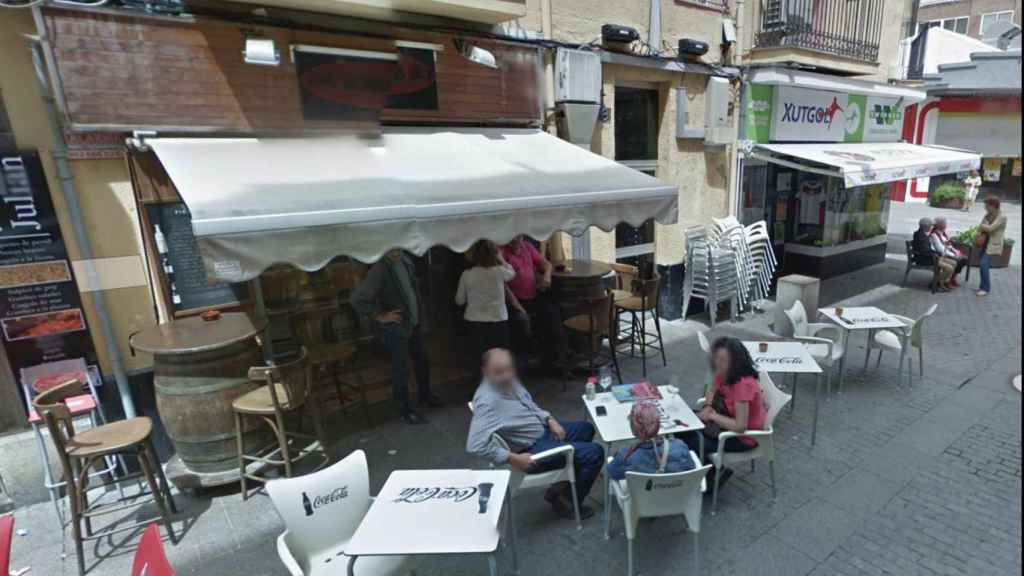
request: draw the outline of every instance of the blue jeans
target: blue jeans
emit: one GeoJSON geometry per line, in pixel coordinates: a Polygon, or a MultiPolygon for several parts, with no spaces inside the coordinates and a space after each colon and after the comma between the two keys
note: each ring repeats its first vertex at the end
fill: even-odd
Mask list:
{"type": "MultiPolygon", "coordinates": [[[[604,451],[602,447],[592,441],[595,434],[595,430],[592,423],[580,421],[561,423],[566,433],[565,441],[559,441],[551,434],[550,430],[546,430],[543,436],[527,450],[530,454],[535,454],[567,444],[574,446],[574,466],[576,478],[577,497],[581,502],[589,492],[604,464],[604,451]]],[[[561,468],[565,463],[564,457],[560,456],[543,460],[537,463],[530,473],[541,473],[561,468]]]]}
{"type": "Polygon", "coordinates": [[[982,253],[979,259],[980,285],[979,289],[986,292],[991,292],[991,287],[990,271],[991,267],[991,256],[986,253],[982,253]]]}
{"type": "Polygon", "coordinates": [[[415,404],[410,401],[409,394],[410,356],[412,360],[418,387],[418,396],[421,401],[431,395],[429,361],[424,348],[420,329],[416,326],[407,337],[398,324],[383,324],[381,328],[380,338],[390,354],[393,396],[403,416],[413,411],[415,404]]]}

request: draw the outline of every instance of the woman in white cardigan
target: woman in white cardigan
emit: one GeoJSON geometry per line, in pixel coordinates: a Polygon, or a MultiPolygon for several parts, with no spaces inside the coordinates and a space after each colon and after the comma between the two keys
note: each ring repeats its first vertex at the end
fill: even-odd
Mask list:
{"type": "Polygon", "coordinates": [[[494,348],[510,348],[510,340],[508,321],[508,309],[506,304],[505,283],[515,276],[513,268],[506,262],[497,246],[490,240],[483,239],[478,241],[471,247],[466,256],[473,266],[462,273],[455,296],[456,305],[465,306],[464,318],[467,324],[469,341],[467,348],[473,356],[471,361],[478,362],[485,351],[494,348]]]}

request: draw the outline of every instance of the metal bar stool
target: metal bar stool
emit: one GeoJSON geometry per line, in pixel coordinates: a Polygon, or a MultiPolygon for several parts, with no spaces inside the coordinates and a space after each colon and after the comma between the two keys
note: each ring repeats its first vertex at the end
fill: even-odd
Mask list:
{"type": "MultiPolygon", "coordinates": [[[[82,382],[71,380],[39,394],[33,401],[33,406],[46,422],[63,468],[71,514],[71,522],[80,576],[85,574],[83,547],[84,540],[106,538],[115,533],[142,528],[158,518],[150,518],[124,526],[113,525],[94,534],[91,518],[137,507],[149,502],[150,498],[122,498],[110,503],[102,502],[103,495],[90,505],[88,495],[91,467],[108,456],[126,454],[136,456],[150,492],[139,496],[150,496],[159,509],[159,519],[164,525],[173,544],[178,542],[169,516],[177,511],[169,486],[152,444],[152,421],[146,416],[105,424],[76,434],[73,424],[73,417],[66,403],[67,399],[81,394],[82,382]]],[[[111,478],[95,487],[112,486],[118,479],[111,478]]],[[[132,474],[119,480],[136,478],[141,474],[132,474]]]]}
{"type": "Polygon", "coordinates": [[[257,462],[264,466],[284,467],[285,477],[291,477],[293,464],[311,454],[319,454],[323,460],[321,466],[331,461],[326,449],[326,438],[323,431],[319,399],[312,394],[310,373],[311,369],[307,352],[303,347],[296,359],[278,365],[251,367],[248,374],[250,381],[264,384],[234,400],[232,404],[234,414],[242,496],[245,501],[249,495],[247,480],[266,482],[269,478],[259,475],[257,471],[249,471],[247,463],[257,462]],[[245,417],[258,417],[274,431],[275,441],[250,453],[246,453],[243,430],[245,417]],[[301,433],[305,407],[308,403],[311,409],[314,434],[301,433]],[[292,414],[298,415],[297,431],[287,430],[286,417],[292,414]],[[305,446],[293,448],[292,440],[307,441],[305,446]]]}
{"type": "Polygon", "coordinates": [[[656,273],[650,278],[634,278],[632,282],[634,295],[615,301],[616,317],[623,313],[628,313],[630,317],[629,328],[619,341],[623,344],[628,341],[630,345],[630,356],[635,357],[635,350],[639,346],[642,365],[642,374],[646,378],[646,369],[647,349],[652,349],[659,353],[663,360],[663,365],[667,366],[667,361],[663,345],[658,307],[660,284],[660,276],[656,273]],[[646,326],[647,313],[652,313],[656,332],[648,332],[646,326]]]}

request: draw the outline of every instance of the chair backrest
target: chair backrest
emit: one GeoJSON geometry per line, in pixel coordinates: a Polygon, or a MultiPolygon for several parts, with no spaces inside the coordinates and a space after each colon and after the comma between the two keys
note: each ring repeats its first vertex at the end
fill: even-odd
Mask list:
{"type": "Polygon", "coordinates": [[[766,371],[759,371],[759,383],[762,395],[762,399],[765,404],[766,412],[765,430],[772,430],[774,420],[784,406],[791,401],[792,395],[784,392],[777,387],[766,371]]]}
{"type": "Polygon", "coordinates": [[[250,381],[268,386],[275,410],[280,410],[282,404],[286,403],[291,408],[298,407],[308,399],[311,391],[311,367],[308,361],[308,354],[305,347],[301,346],[298,355],[295,359],[271,366],[258,366],[250,367],[248,377],[250,381]],[[275,384],[280,384],[285,393],[286,398],[278,398],[278,388],[275,384]]]}
{"type": "Polygon", "coordinates": [[[924,313],[915,320],[911,328],[911,342],[913,346],[920,347],[923,339],[923,326],[926,318],[934,314],[937,308],[937,304],[932,304],[924,313]]]}
{"type": "Polygon", "coordinates": [[[616,273],[618,289],[633,292],[633,281],[638,277],[638,270],[635,266],[619,263],[611,263],[609,267],[616,273]]]}
{"type": "Polygon", "coordinates": [[[0,575],[7,575],[9,571],[10,552],[14,530],[14,517],[10,514],[0,516],[0,575]]]}
{"type": "Polygon", "coordinates": [[[365,453],[361,450],[356,450],[330,467],[308,475],[292,478],[272,480],[266,484],[266,489],[288,532],[286,542],[292,555],[306,574],[311,571],[311,559],[319,553],[330,549],[351,538],[370,506],[368,466],[365,453]]]}
{"type": "Polygon", "coordinates": [[[175,573],[167,558],[162,544],[159,530],[156,524],[152,523],[145,530],[139,544],[133,562],[131,576],[175,576],[175,573]]]}
{"type": "Polygon", "coordinates": [[[793,329],[793,335],[799,337],[808,336],[808,320],[806,311],[801,301],[796,300],[791,308],[784,312],[791,322],[793,329]]]}
{"type": "Polygon", "coordinates": [[[705,354],[710,354],[711,350],[711,346],[709,340],[703,332],[698,332],[697,334],[700,347],[705,354]]]}
{"type": "Polygon", "coordinates": [[[46,424],[57,452],[65,469],[66,477],[70,477],[70,462],[67,457],[65,448],[74,436],[75,432],[72,413],[66,404],[67,399],[81,394],[83,384],[75,378],[39,393],[32,401],[33,407],[46,424]]]}
{"type": "Polygon", "coordinates": [[[659,301],[660,277],[657,273],[654,273],[651,278],[634,280],[634,285],[638,294],[641,298],[644,309],[649,310],[656,309],[659,301]]]}
{"type": "Polygon", "coordinates": [[[632,511],[636,518],[685,515],[688,527],[692,532],[699,532],[702,498],[701,483],[711,466],[706,465],[696,469],[677,473],[652,474],[633,472],[626,472],[627,488],[633,504],[632,511]]]}

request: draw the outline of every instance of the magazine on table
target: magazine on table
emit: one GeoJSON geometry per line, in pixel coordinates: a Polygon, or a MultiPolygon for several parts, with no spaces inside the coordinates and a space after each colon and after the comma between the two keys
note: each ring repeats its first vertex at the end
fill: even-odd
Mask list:
{"type": "Polygon", "coordinates": [[[647,381],[642,381],[637,383],[617,385],[612,387],[611,391],[616,400],[623,403],[645,400],[661,400],[662,396],[658,388],[647,381]]]}

